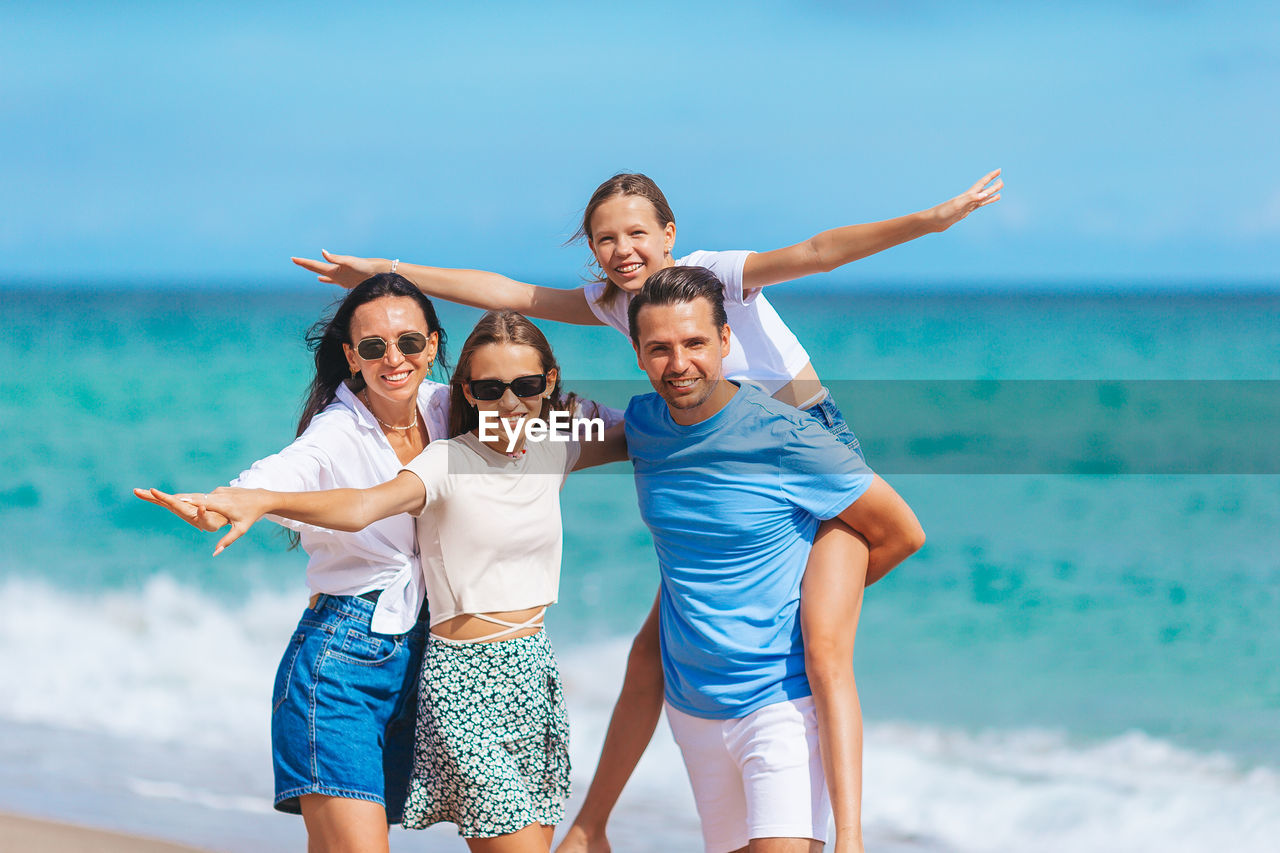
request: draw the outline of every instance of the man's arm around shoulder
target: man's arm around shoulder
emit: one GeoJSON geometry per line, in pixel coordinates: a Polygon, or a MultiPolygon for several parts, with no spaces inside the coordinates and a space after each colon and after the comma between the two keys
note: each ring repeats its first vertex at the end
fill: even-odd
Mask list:
{"type": "Polygon", "coordinates": [[[925,541],[924,531],[912,510],[893,488],[877,475],[873,475],[873,481],[866,491],[837,516],[865,539],[869,552],[866,584],[871,585],[922,547],[925,541]]]}

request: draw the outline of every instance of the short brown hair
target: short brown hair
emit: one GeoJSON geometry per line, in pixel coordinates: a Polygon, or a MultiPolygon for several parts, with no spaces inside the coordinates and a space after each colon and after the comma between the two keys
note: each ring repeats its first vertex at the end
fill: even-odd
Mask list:
{"type": "Polygon", "coordinates": [[[689,303],[701,298],[707,300],[711,308],[713,321],[718,332],[728,323],[724,305],[723,284],[709,269],[697,266],[674,266],[660,270],[649,277],[629,306],[628,311],[629,331],[634,347],[639,348],[638,316],[641,309],[648,305],[667,305],[689,303]]]}

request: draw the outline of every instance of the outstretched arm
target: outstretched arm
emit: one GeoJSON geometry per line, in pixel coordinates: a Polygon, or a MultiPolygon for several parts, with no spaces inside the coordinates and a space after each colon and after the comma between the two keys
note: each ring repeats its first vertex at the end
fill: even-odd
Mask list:
{"type": "MultiPolygon", "coordinates": [[[[398,262],[395,269],[428,296],[487,310],[512,309],[531,317],[585,325],[601,325],[601,321],[591,312],[582,288],[564,289],[543,287],[520,282],[496,273],[478,270],[441,268],[398,262]]],[[[391,272],[392,261],[384,259],[340,255],[322,251],[323,260],[292,257],[294,264],[317,274],[321,282],[334,283],[350,289],[374,274],[391,272]]]]}
{"type": "Polygon", "coordinates": [[[133,492],[135,496],[145,501],[167,508],[177,516],[197,529],[207,532],[213,532],[228,524],[230,520],[218,513],[201,509],[190,501],[198,496],[191,494],[168,495],[156,489],[135,488],[133,492]]]}
{"type": "Polygon", "coordinates": [[[368,489],[340,489],[306,492],[276,492],[265,490],[221,487],[210,493],[168,495],[156,489],[134,491],[138,496],[164,506],[202,529],[217,529],[199,521],[202,515],[216,514],[230,523],[231,529],[218,543],[214,552],[215,556],[241,536],[263,515],[272,514],[321,527],[347,531],[357,531],[380,519],[399,513],[416,511],[422,507],[426,495],[422,480],[410,472],[402,472],[392,480],[368,489]]]}
{"type": "Polygon", "coordinates": [[[998,169],[987,174],[965,192],[928,210],[884,221],[846,226],[822,232],[800,243],[780,249],[749,255],[744,266],[743,289],[753,289],[831,270],[927,234],[944,231],[975,210],[999,200],[1003,182],[998,169]]]}

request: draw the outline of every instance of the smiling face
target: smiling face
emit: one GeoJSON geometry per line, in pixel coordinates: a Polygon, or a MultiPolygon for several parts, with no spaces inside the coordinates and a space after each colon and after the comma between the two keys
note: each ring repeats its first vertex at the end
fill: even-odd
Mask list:
{"type": "Polygon", "coordinates": [[[498,380],[507,384],[520,377],[544,374],[544,367],[539,351],[530,345],[507,342],[482,344],[471,353],[469,375],[462,386],[466,401],[480,412],[496,412],[513,432],[524,418],[543,416],[544,403],[552,395],[558,372],[553,368],[546,372],[547,380],[546,389],[539,395],[529,398],[518,397],[509,386],[496,401],[478,400],[471,395],[469,383],[478,380],[498,380]]]}
{"type": "Polygon", "coordinates": [[[609,280],[624,291],[637,292],[650,275],[673,264],[672,253],[676,231],[674,222],[660,223],[654,204],[644,197],[632,195],[619,195],[602,202],[591,215],[589,245],[597,261],[609,280]]]}
{"type": "Polygon", "coordinates": [[[669,304],[652,304],[642,307],[636,317],[638,362],[654,388],[667,404],[673,420],[680,425],[691,425],[707,419],[719,411],[734,395],[736,387],[723,379],[723,360],[730,350],[730,331],[727,325],[716,328],[710,303],[704,298],[669,304]]]}
{"type": "Polygon", "coordinates": [[[351,344],[344,344],[343,349],[351,369],[360,373],[365,383],[371,404],[376,400],[383,402],[386,412],[394,412],[414,405],[420,384],[429,373],[438,347],[439,335],[431,331],[421,308],[412,298],[397,296],[387,296],[360,305],[353,313],[350,325],[351,344]],[[368,337],[378,337],[387,342],[385,354],[381,359],[365,359],[359,356],[354,345],[368,337]],[[395,342],[405,332],[417,332],[427,337],[427,348],[418,354],[404,355],[395,342]]]}

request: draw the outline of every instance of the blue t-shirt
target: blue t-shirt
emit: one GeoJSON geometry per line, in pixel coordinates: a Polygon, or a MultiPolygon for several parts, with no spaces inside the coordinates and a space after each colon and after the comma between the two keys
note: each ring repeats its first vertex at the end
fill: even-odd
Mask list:
{"type": "Polygon", "coordinates": [[[626,413],[626,432],[641,513],[652,534],[661,570],[660,633],[667,702],[692,716],[715,719],[741,718],[763,706],[809,695],[798,615],[800,583],[820,519],[832,518],[855,501],[871,484],[873,473],[813,417],[769,397],[751,385],[742,385],[721,412],[688,428],[675,423],[658,394],[633,397],[626,413]]]}

